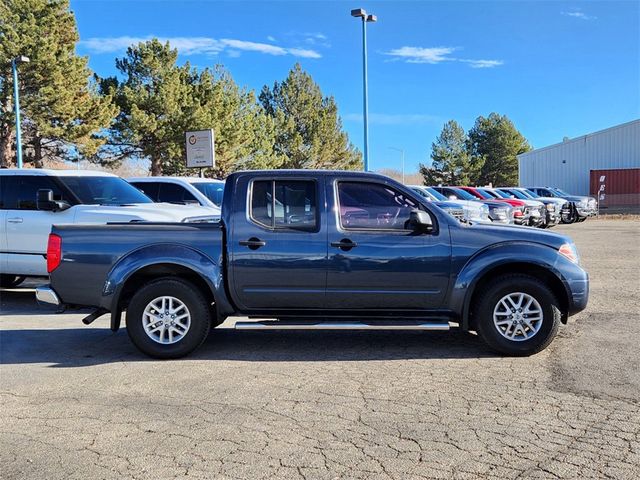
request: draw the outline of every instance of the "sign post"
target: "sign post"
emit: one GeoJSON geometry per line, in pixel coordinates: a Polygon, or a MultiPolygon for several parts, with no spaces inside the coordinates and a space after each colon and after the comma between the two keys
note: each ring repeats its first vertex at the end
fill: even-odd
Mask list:
{"type": "Polygon", "coordinates": [[[599,179],[599,189],[597,195],[597,215],[599,216],[600,205],[601,203],[606,201],[606,195],[605,190],[606,182],[605,184],[606,179],[606,175],[601,175],[599,179]]]}
{"type": "Polygon", "coordinates": [[[207,130],[191,131],[185,132],[186,150],[186,168],[199,168],[201,177],[203,174],[203,168],[211,168],[215,166],[214,133],[213,129],[207,130]]]}

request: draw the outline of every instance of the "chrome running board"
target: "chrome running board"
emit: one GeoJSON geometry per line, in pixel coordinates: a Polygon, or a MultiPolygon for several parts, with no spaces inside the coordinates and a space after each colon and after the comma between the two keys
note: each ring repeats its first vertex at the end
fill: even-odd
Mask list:
{"type": "Polygon", "coordinates": [[[235,329],[242,330],[414,330],[447,331],[450,329],[449,322],[404,320],[366,323],[359,321],[303,321],[273,320],[271,321],[258,321],[254,322],[240,321],[235,323],[235,329]]]}

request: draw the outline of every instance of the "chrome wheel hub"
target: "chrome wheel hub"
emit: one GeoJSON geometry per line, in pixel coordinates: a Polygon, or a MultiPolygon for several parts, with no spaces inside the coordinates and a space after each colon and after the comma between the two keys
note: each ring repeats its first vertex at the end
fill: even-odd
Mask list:
{"type": "Polygon", "coordinates": [[[142,318],[143,326],[146,334],[154,341],[161,344],[173,344],[182,340],[189,330],[191,323],[191,318],[190,313],[186,305],[177,298],[169,296],[162,296],[154,299],[145,307],[142,318]]]}
{"type": "Polygon", "coordinates": [[[538,333],[542,325],[543,319],[543,313],[542,308],[537,300],[530,295],[522,292],[515,292],[504,296],[497,303],[494,309],[493,315],[493,319],[495,327],[501,335],[511,341],[523,341],[531,338],[538,333]]]}

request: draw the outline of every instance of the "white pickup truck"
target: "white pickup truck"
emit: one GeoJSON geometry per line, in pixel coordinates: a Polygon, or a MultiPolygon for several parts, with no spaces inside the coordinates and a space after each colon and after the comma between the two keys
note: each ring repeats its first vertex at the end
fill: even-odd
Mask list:
{"type": "Polygon", "coordinates": [[[206,222],[219,220],[220,210],[216,207],[203,207],[199,205],[176,205],[165,203],[154,203],[144,194],[121,178],[109,173],[92,171],[31,169],[0,169],[0,286],[9,287],[17,285],[27,276],[47,276],[46,261],[47,240],[53,224],[71,224],[80,223],[103,224],[111,222],[206,222]]]}

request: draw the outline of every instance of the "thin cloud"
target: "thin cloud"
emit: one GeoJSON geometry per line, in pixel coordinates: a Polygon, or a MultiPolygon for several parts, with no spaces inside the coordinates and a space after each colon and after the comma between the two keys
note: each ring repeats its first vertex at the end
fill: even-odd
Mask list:
{"type": "MultiPolygon", "coordinates": [[[[369,123],[381,125],[410,125],[432,123],[441,123],[442,119],[438,116],[427,114],[410,114],[376,113],[370,113],[368,117],[369,123]]],[[[343,116],[343,119],[348,122],[363,122],[363,113],[349,113],[343,116]]]]}
{"type": "Polygon", "coordinates": [[[393,57],[393,60],[400,60],[407,63],[430,64],[437,64],[445,62],[460,62],[468,64],[472,68],[492,68],[498,66],[503,65],[504,61],[500,60],[478,59],[468,59],[451,56],[455,51],[462,50],[458,47],[422,47],[405,46],[381,53],[385,55],[393,57]]]}
{"type": "Polygon", "coordinates": [[[504,65],[504,62],[500,60],[475,60],[461,59],[457,61],[465,62],[469,64],[471,68],[492,68],[498,66],[504,65]]]}
{"type": "MultiPolygon", "coordinates": [[[[225,52],[231,56],[237,56],[242,52],[253,52],[276,56],[291,55],[297,57],[318,59],[323,56],[314,49],[291,47],[283,47],[265,43],[226,38],[218,39],[207,37],[162,37],[158,39],[163,43],[167,41],[183,55],[194,55],[198,54],[215,55],[225,52]]],[[[105,53],[112,53],[122,51],[134,44],[150,40],[153,36],[140,37],[122,36],[120,37],[96,37],[79,41],[81,46],[91,52],[100,54],[105,53]]]]}
{"type": "Polygon", "coordinates": [[[573,10],[560,12],[562,15],[580,19],[585,21],[594,20],[598,18],[595,16],[589,15],[585,13],[578,9],[573,10]]]}
{"type": "Polygon", "coordinates": [[[405,46],[400,48],[390,50],[384,54],[402,59],[404,59],[408,63],[423,63],[434,64],[453,59],[448,57],[446,57],[458,49],[454,47],[431,47],[429,48],[405,46]]]}

